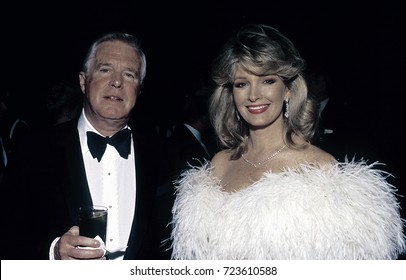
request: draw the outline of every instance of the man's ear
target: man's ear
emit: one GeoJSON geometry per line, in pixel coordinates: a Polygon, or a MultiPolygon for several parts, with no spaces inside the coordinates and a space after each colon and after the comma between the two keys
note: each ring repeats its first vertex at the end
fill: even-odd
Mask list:
{"type": "Polygon", "coordinates": [[[79,81],[81,90],[84,95],[85,93],[86,77],[86,75],[82,70],[79,74],[79,81]]]}

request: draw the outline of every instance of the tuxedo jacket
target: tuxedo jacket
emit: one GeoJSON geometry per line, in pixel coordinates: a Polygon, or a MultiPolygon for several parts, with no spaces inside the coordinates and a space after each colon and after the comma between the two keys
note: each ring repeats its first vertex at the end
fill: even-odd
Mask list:
{"type": "Polygon", "coordinates": [[[317,135],[313,143],[334,156],[338,161],[345,161],[346,156],[350,159],[355,158],[357,159],[368,158],[372,161],[375,157],[371,151],[376,150],[370,146],[370,133],[366,134],[363,126],[358,123],[359,119],[355,117],[359,113],[359,109],[341,96],[333,95],[330,98],[320,117],[318,125],[317,135]],[[367,135],[367,139],[363,136],[367,135]]]}
{"type": "MultiPolygon", "coordinates": [[[[169,239],[171,232],[171,227],[170,222],[172,219],[171,211],[176,194],[174,189],[173,182],[181,173],[185,169],[189,168],[189,164],[193,166],[198,166],[211,159],[212,155],[208,155],[200,143],[189,129],[183,124],[178,124],[175,129],[164,145],[165,155],[165,165],[166,163],[165,174],[166,182],[160,186],[157,197],[155,209],[155,215],[157,223],[154,224],[155,227],[154,232],[156,238],[161,244],[158,259],[170,259],[171,255],[171,246],[169,239]]],[[[210,151],[210,147],[207,147],[210,151]]]]}
{"type": "Polygon", "coordinates": [[[198,140],[188,128],[183,124],[179,124],[175,129],[173,133],[170,137],[168,141],[168,145],[167,149],[171,155],[166,158],[173,163],[174,168],[173,173],[176,176],[186,168],[187,168],[189,164],[194,165],[199,165],[206,160],[210,160],[212,155],[208,155],[198,140]]]}
{"type": "MultiPolygon", "coordinates": [[[[1,199],[5,224],[3,224],[1,248],[2,259],[48,259],[50,245],[55,238],[62,235],[73,225],[78,225],[78,208],[82,206],[91,205],[92,201],[87,180],[77,127],[77,118],[75,120],[59,125],[47,131],[36,132],[25,139],[24,144],[18,148],[7,169],[1,188],[2,192],[1,199]]],[[[150,226],[153,222],[151,215],[156,189],[155,176],[150,176],[159,161],[153,152],[157,148],[153,139],[130,125],[133,134],[135,155],[136,181],[136,198],[135,213],[127,248],[124,259],[153,259],[157,245],[149,237],[150,226]]]]}

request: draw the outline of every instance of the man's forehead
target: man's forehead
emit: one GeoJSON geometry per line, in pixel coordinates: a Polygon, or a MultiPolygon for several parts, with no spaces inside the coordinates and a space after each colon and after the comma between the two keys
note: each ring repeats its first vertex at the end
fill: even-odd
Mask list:
{"type": "Polygon", "coordinates": [[[123,42],[117,41],[111,42],[104,42],[100,44],[95,53],[94,59],[96,64],[111,64],[119,62],[120,63],[128,64],[129,67],[140,67],[140,56],[132,47],[127,44],[123,42]]]}

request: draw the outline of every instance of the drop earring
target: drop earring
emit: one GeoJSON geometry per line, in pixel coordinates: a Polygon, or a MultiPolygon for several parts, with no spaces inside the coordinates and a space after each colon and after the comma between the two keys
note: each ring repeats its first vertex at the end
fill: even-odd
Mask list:
{"type": "Polygon", "coordinates": [[[285,102],[285,109],[284,116],[287,118],[289,118],[289,100],[288,100],[286,101],[285,102]]]}

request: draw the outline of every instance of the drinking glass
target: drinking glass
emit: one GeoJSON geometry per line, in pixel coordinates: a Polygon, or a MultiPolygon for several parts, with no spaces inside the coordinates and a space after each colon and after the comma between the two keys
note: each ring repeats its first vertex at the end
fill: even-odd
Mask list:
{"type": "Polygon", "coordinates": [[[79,234],[82,236],[86,236],[92,238],[94,238],[98,236],[102,239],[105,244],[106,242],[107,216],[108,212],[107,207],[95,205],[93,206],[79,207],[79,234]]]}

